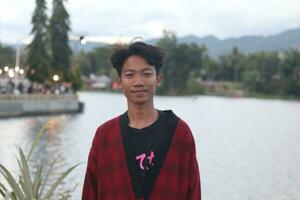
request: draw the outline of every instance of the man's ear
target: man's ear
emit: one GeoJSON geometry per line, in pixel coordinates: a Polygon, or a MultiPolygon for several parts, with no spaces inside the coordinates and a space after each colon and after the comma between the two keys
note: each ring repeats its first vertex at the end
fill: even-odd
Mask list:
{"type": "Polygon", "coordinates": [[[163,78],[161,74],[157,74],[156,77],[157,82],[157,86],[159,86],[163,78]]]}
{"type": "Polygon", "coordinates": [[[121,78],[120,76],[117,76],[116,81],[117,85],[119,89],[122,89],[121,78]]]}

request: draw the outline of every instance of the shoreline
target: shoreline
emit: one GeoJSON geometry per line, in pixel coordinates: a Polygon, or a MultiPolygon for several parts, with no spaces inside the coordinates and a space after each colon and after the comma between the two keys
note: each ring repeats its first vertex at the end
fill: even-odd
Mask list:
{"type": "MultiPolygon", "coordinates": [[[[246,93],[244,90],[244,92],[241,96],[240,92],[238,95],[235,95],[235,93],[231,91],[226,91],[222,92],[207,92],[196,94],[155,94],[155,96],[159,96],[166,97],[166,96],[173,97],[184,97],[203,96],[212,96],[219,97],[238,98],[252,98],[256,99],[275,100],[279,100],[296,101],[300,101],[300,97],[290,96],[286,96],[270,95],[255,93],[246,93]]],[[[82,90],[78,91],[79,93],[82,92],[101,93],[123,94],[121,93],[123,92],[116,90],[105,89],[103,90],[82,90]]]]}
{"type": "Polygon", "coordinates": [[[25,94],[23,95],[0,95],[0,118],[5,118],[29,116],[50,115],[60,114],[81,113],[84,107],[83,103],[78,100],[78,94],[66,94],[62,95],[46,94],[25,94]]]}

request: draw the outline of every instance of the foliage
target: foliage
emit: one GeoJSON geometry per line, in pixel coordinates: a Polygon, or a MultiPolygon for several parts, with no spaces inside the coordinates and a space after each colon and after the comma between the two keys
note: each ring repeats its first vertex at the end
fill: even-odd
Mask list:
{"type": "Polygon", "coordinates": [[[281,94],[291,96],[300,96],[300,51],[296,49],[290,49],[290,50],[286,52],[283,56],[283,61],[280,69],[281,81],[282,85],[281,90],[281,94]]]}
{"type": "Polygon", "coordinates": [[[47,31],[48,27],[47,25],[46,4],[46,0],[36,0],[36,7],[31,21],[33,26],[31,32],[33,34],[33,38],[32,42],[28,45],[27,50],[28,48],[27,65],[29,66],[27,70],[27,76],[31,81],[35,81],[40,83],[44,83],[49,77],[50,69],[50,59],[48,41],[48,35],[47,31]]]}
{"type": "Polygon", "coordinates": [[[244,62],[245,60],[244,55],[241,53],[239,51],[237,47],[233,47],[231,54],[220,56],[220,59],[219,64],[222,68],[222,80],[231,81],[236,81],[234,82],[241,81],[242,75],[242,71],[245,64],[244,62]]]}
{"type": "Polygon", "coordinates": [[[47,168],[42,164],[36,167],[34,173],[31,172],[29,163],[32,153],[34,150],[40,139],[43,134],[47,124],[46,123],[36,136],[32,144],[29,152],[26,157],[23,151],[19,146],[19,154],[17,159],[18,165],[20,171],[19,180],[15,179],[10,171],[2,164],[0,164],[0,175],[2,175],[7,182],[10,188],[5,187],[4,183],[0,183],[0,196],[6,199],[17,200],[48,200],[53,199],[66,200],[70,198],[70,191],[66,191],[59,193],[56,192],[57,188],[61,185],[66,176],[68,176],[79,164],[73,166],[68,169],[64,172],[49,186],[49,180],[48,180],[52,173],[53,168],[59,157],[58,155],[52,162],[45,173],[44,170],[47,168]]]}
{"type": "MultiPolygon", "coordinates": [[[[221,85],[216,83],[229,82],[240,87],[232,90],[240,94],[241,90],[250,94],[255,94],[295,96],[300,96],[300,52],[296,49],[292,49],[281,55],[277,52],[260,52],[244,54],[236,47],[232,49],[231,53],[220,56],[218,60],[209,57],[206,47],[195,44],[186,44],[178,43],[175,33],[168,31],[164,31],[164,35],[157,44],[160,47],[165,51],[164,67],[160,70],[163,76],[163,81],[157,92],[161,94],[177,95],[184,94],[197,94],[205,92],[208,87],[203,85],[206,80],[211,81],[213,85],[221,85]]],[[[100,47],[91,52],[85,53],[83,52],[73,57],[73,62],[78,64],[83,75],[87,76],[91,73],[100,75],[105,74],[113,78],[114,74],[109,62],[110,47],[100,47]]],[[[220,89],[219,92],[227,92],[220,89]]]]}
{"type": "Polygon", "coordinates": [[[110,62],[109,57],[111,53],[111,49],[108,45],[103,47],[99,47],[90,52],[84,53],[86,52],[81,52],[78,54],[73,56],[72,63],[73,64],[79,65],[79,67],[81,71],[84,76],[89,77],[90,74],[111,76],[112,75],[114,70],[111,66],[110,62]]]}
{"type": "Polygon", "coordinates": [[[70,24],[69,15],[64,6],[63,1],[65,0],[53,0],[53,10],[52,15],[50,19],[49,30],[50,41],[51,57],[51,64],[52,74],[58,74],[61,78],[61,80],[66,81],[70,81],[71,77],[70,62],[70,57],[72,53],[68,43],[68,33],[70,30],[70,24]]]}
{"type": "Polygon", "coordinates": [[[14,65],[15,57],[15,50],[11,47],[7,46],[3,46],[0,42],[0,67],[7,66],[12,66],[14,65]]]}
{"type": "Polygon", "coordinates": [[[195,74],[199,73],[203,65],[203,61],[206,55],[206,47],[200,47],[194,43],[190,44],[178,44],[176,37],[174,33],[165,31],[164,33],[164,37],[159,41],[158,46],[162,48],[166,52],[165,63],[162,69],[163,78],[163,82],[158,91],[160,93],[164,93],[175,94],[177,93],[181,94],[185,92],[187,88],[188,79],[195,74]]]}
{"type": "Polygon", "coordinates": [[[245,89],[256,92],[267,94],[274,94],[278,92],[278,88],[279,84],[278,80],[276,78],[280,64],[280,60],[278,54],[275,52],[262,52],[258,53],[249,54],[246,59],[245,70],[243,76],[243,81],[245,89]]]}
{"type": "Polygon", "coordinates": [[[82,77],[81,71],[80,71],[79,67],[73,67],[71,70],[70,79],[71,84],[72,82],[72,88],[74,92],[76,92],[82,88],[83,86],[83,81],[81,77],[82,77]]]}
{"type": "MultiPolygon", "coordinates": [[[[249,94],[281,96],[300,96],[300,53],[299,49],[291,49],[285,52],[260,52],[244,54],[237,47],[233,47],[231,52],[221,56],[217,59],[211,58],[208,54],[206,47],[191,43],[179,43],[175,33],[168,31],[164,31],[163,36],[156,44],[165,51],[164,67],[160,70],[163,75],[163,80],[157,92],[160,94],[178,95],[183,94],[204,93],[207,87],[203,85],[206,80],[215,84],[218,82],[230,82],[243,87],[238,90],[243,90],[249,94]]],[[[77,91],[82,85],[81,74],[87,77],[91,74],[100,75],[107,75],[114,79],[116,74],[111,66],[109,59],[111,51],[111,46],[104,46],[97,48],[90,52],[82,52],[73,56],[71,62],[69,59],[71,52],[65,42],[68,39],[66,34],[69,30],[69,26],[68,15],[63,6],[63,0],[53,0],[53,13],[50,24],[51,52],[53,73],[55,72],[66,80],[71,81],[74,90],[77,91]]],[[[4,60],[9,60],[10,51],[4,60]]],[[[4,61],[7,63],[13,61],[4,61]]]]}

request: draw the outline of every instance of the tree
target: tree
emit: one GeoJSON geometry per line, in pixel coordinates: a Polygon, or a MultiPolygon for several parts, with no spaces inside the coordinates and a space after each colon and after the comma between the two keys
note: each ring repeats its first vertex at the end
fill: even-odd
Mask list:
{"type": "Polygon", "coordinates": [[[163,76],[163,81],[157,92],[160,93],[164,93],[168,92],[170,93],[174,93],[173,88],[172,80],[172,76],[174,69],[175,64],[174,61],[174,56],[175,50],[177,46],[177,38],[174,32],[167,31],[164,30],[163,34],[163,38],[159,39],[158,46],[163,49],[166,54],[164,60],[164,65],[161,71],[161,72],[163,76]]]}
{"type": "Polygon", "coordinates": [[[282,82],[281,89],[281,93],[285,95],[287,95],[300,96],[300,51],[296,49],[291,49],[286,52],[285,52],[284,56],[280,70],[281,78],[281,84],[282,82]]]}
{"type": "Polygon", "coordinates": [[[203,67],[203,61],[206,54],[206,49],[204,46],[200,47],[196,44],[192,43],[193,44],[179,44],[176,49],[174,54],[174,58],[173,58],[176,64],[174,67],[173,74],[173,79],[172,77],[173,86],[178,89],[176,90],[180,93],[184,93],[186,91],[187,87],[187,83],[189,79],[195,78],[196,75],[200,73],[200,71],[203,67]]]}
{"type": "Polygon", "coordinates": [[[33,38],[32,42],[28,45],[27,50],[28,50],[27,63],[28,67],[27,72],[27,77],[32,81],[36,81],[42,83],[47,80],[49,76],[50,60],[48,48],[47,35],[47,21],[46,8],[46,4],[45,0],[36,0],[36,7],[31,21],[33,26],[31,32],[33,34],[33,38]]]}
{"type": "Polygon", "coordinates": [[[78,66],[73,66],[71,72],[70,77],[70,81],[72,84],[71,86],[74,92],[76,92],[82,88],[83,86],[83,81],[81,77],[82,75],[80,70],[78,66]]]}
{"type": "Polygon", "coordinates": [[[203,64],[203,69],[204,75],[202,72],[202,79],[207,80],[205,79],[211,80],[215,80],[213,81],[220,80],[221,78],[222,74],[221,68],[218,62],[215,60],[211,58],[207,55],[208,56],[204,57],[203,64]]]}
{"type": "Polygon", "coordinates": [[[159,41],[158,46],[164,50],[166,54],[164,62],[164,67],[162,68],[163,80],[162,84],[157,92],[164,93],[175,94],[182,93],[186,92],[188,80],[198,74],[199,74],[203,64],[203,61],[206,55],[206,48],[203,46],[200,47],[196,44],[178,44],[175,33],[164,31],[164,37],[159,41]]]}
{"type": "Polygon", "coordinates": [[[232,81],[238,82],[242,80],[242,75],[244,68],[244,55],[241,53],[239,51],[237,47],[233,47],[231,54],[227,55],[220,56],[220,61],[219,61],[221,69],[222,69],[222,78],[223,80],[232,81]]]}
{"type": "Polygon", "coordinates": [[[278,69],[280,64],[280,60],[277,52],[257,52],[259,53],[254,53],[247,56],[246,61],[245,70],[243,74],[243,81],[244,87],[250,91],[262,93],[267,94],[274,94],[278,93],[278,88],[279,84],[276,78],[278,74],[278,69]]]}
{"type": "Polygon", "coordinates": [[[0,67],[7,66],[13,66],[14,64],[15,55],[15,51],[12,47],[4,46],[0,43],[0,67]]]}
{"type": "Polygon", "coordinates": [[[104,47],[100,47],[95,49],[95,55],[97,59],[97,66],[98,68],[97,73],[100,75],[106,75],[108,76],[112,74],[112,71],[114,71],[113,67],[111,65],[110,60],[109,58],[112,52],[111,51],[111,47],[106,46],[104,47]]]}
{"type": "Polygon", "coordinates": [[[69,15],[65,8],[63,4],[64,0],[53,0],[53,10],[50,21],[49,28],[50,41],[51,53],[51,58],[52,74],[58,74],[61,78],[62,81],[70,81],[71,77],[70,61],[70,57],[72,53],[68,43],[68,33],[70,30],[70,24],[69,15]]]}
{"type": "Polygon", "coordinates": [[[89,77],[91,73],[92,74],[99,75],[104,75],[111,76],[113,75],[115,71],[111,65],[109,57],[110,57],[111,51],[111,47],[109,46],[105,46],[101,47],[96,47],[93,51],[86,53],[82,51],[77,54],[72,56],[72,68],[74,65],[78,65],[82,74],[87,77],[89,77]]]}

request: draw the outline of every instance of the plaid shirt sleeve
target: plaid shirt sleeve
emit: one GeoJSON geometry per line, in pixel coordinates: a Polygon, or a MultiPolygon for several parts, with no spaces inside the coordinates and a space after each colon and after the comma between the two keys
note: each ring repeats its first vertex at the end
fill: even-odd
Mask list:
{"type": "Polygon", "coordinates": [[[97,162],[97,158],[96,153],[93,147],[92,147],[89,154],[88,160],[86,173],[83,187],[82,196],[82,200],[97,200],[97,184],[98,186],[97,179],[96,170],[97,162]]]}
{"type": "Polygon", "coordinates": [[[200,180],[200,176],[199,169],[196,156],[196,152],[195,143],[193,137],[192,138],[190,163],[189,165],[190,167],[189,171],[191,172],[190,175],[189,179],[188,188],[187,199],[190,200],[201,200],[201,193],[200,180]]]}

